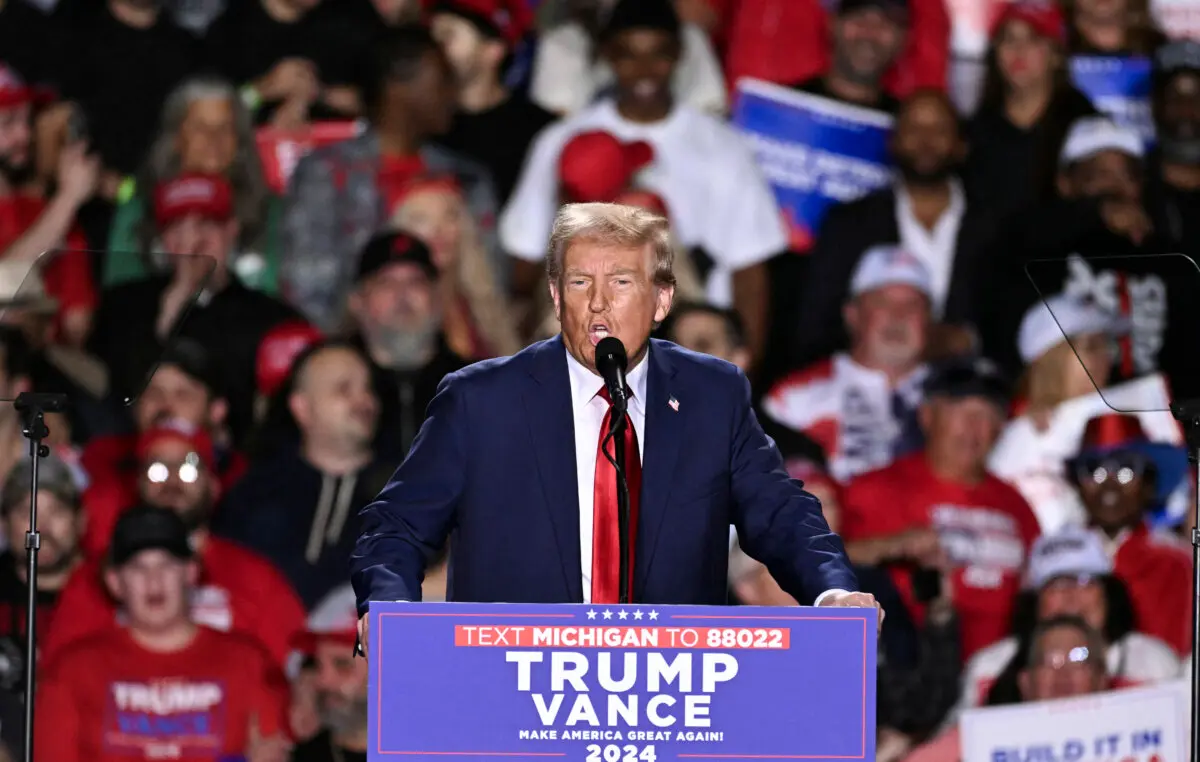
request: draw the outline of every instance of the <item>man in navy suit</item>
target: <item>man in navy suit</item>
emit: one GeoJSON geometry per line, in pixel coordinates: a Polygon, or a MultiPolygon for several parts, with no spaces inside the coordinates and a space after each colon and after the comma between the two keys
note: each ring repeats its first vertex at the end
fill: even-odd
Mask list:
{"type": "Polygon", "coordinates": [[[798,601],[835,606],[876,607],[874,597],[859,592],[841,541],[828,527],[817,500],[786,475],[779,452],[754,418],[746,376],[732,364],[648,338],[654,326],[668,315],[674,293],[673,254],[666,220],[648,211],[609,203],[564,205],[555,221],[547,261],[551,293],[562,333],[510,357],[478,363],[445,377],[406,459],[377,499],[361,512],[361,533],[351,563],[360,616],[361,643],[365,646],[368,601],[420,600],[423,571],[450,538],[449,601],[617,603],[619,557],[614,470],[599,448],[610,414],[604,382],[596,369],[596,345],[607,336],[618,337],[628,350],[628,419],[625,427],[631,523],[635,529],[630,600],[640,603],[725,604],[730,525],[736,527],[743,550],[765,564],[779,584],[798,601]]]}

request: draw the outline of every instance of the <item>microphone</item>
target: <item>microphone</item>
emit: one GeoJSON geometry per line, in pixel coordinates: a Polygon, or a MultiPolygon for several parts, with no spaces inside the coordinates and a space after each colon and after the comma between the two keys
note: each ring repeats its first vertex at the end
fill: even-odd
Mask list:
{"type": "Polygon", "coordinates": [[[626,381],[625,376],[628,360],[624,344],[615,336],[608,336],[601,340],[595,348],[596,367],[604,381],[614,407],[614,421],[618,419],[617,413],[623,418],[627,405],[626,381]]]}

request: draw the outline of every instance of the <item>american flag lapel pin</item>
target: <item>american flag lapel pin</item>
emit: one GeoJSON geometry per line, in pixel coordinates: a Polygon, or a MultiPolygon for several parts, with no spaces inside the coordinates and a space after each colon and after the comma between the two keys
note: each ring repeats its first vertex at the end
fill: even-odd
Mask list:
{"type": "Polygon", "coordinates": [[[669,406],[671,407],[673,411],[678,412],[680,407],[678,400],[673,396],[671,396],[668,401],[669,406]]]}

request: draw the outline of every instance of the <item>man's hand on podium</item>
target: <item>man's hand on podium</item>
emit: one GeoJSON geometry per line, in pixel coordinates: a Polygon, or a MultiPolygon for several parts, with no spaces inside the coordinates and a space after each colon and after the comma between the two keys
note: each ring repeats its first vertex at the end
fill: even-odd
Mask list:
{"type": "MultiPolygon", "coordinates": [[[[878,615],[877,627],[881,629],[886,614],[882,607],[876,600],[872,594],[860,592],[853,592],[835,591],[823,597],[818,605],[822,607],[841,607],[876,608],[878,615]]],[[[360,632],[363,630],[360,624],[360,632]]]]}
{"type": "Polygon", "coordinates": [[[358,653],[366,659],[368,652],[369,621],[368,618],[369,614],[364,614],[359,618],[357,626],[358,636],[358,653]]]}

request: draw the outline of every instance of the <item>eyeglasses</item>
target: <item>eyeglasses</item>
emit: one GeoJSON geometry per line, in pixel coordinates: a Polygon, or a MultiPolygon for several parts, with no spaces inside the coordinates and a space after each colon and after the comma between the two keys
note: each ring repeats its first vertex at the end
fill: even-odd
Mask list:
{"type": "Polygon", "coordinates": [[[148,464],[146,471],[147,479],[152,483],[160,484],[168,481],[173,473],[177,476],[180,481],[189,484],[198,482],[201,471],[200,467],[201,463],[199,456],[193,452],[186,455],[182,462],[170,463],[163,461],[154,461],[148,464]]]}
{"type": "Polygon", "coordinates": [[[1085,666],[1090,663],[1091,655],[1088,648],[1084,646],[1080,646],[1070,649],[1067,653],[1057,652],[1050,652],[1043,655],[1041,661],[1035,666],[1056,671],[1067,668],[1075,668],[1085,666]]]}
{"type": "Polygon", "coordinates": [[[1144,475],[1150,462],[1147,458],[1135,453],[1124,453],[1101,458],[1083,458],[1076,466],[1076,477],[1079,482],[1100,485],[1115,479],[1118,484],[1125,485],[1144,475]]]}

